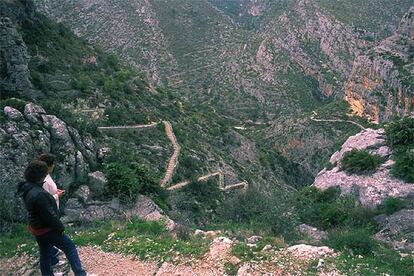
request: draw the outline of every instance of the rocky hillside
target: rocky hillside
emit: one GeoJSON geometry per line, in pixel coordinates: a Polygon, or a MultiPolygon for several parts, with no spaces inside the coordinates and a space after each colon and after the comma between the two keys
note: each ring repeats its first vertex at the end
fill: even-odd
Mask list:
{"type": "MultiPolygon", "coordinates": [[[[374,236],[378,239],[391,245],[396,249],[407,252],[413,252],[414,246],[414,241],[413,237],[414,225],[411,218],[414,205],[414,185],[412,180],[402,176],[399,172],[401,165],[401,154],[410,154],[410,149],[401,150],[402,143],[398,146],[393,141],[395,128],[389,126],[386,131],[382,129],[375,130],[367,129],[351,137],[342,145],[341,149],[333,154],[327,167],[318,174],[312,186],[325,191],[334,187],[338,187],[343,195],[355,196],[361,204],[370,208],[381,208],[389,210],[385,214],[375,217],[376,222],[381,230],[374,236]]],[[[408,176],[413,167],[411,155],[404,163],[405,172],[408,176]]],[[[408,121],[413,118],[405,120],[396,133],[401,134],[401,129],[410,132],[408,121]]],[[[412,148],[412,141],[407,141],[403,144],[412,148]]]]}
{"type": "Polygon", "coordinates": [[[414,6],[404,16],[400,24],[398,29],[393,36],[388,37],[366,53],[357,57],[354,62],[352,73],[347,84],[345,93],[346,99],[350,104],[354,113],[360,116],[365,116],[373,122],[377,123],[389,121],[392,117],[408,115],[414,110],[414,31],[414,6]]]}
{"type": "MultiPolygon", "coordinates": [[[[308,172],[313,174],[320,169],[322,160],[331,152],[337,139],[344,140],[348,134],[341,126],[333,125],[333,132],[322,127],[308,128],[310,112],[319,108],[342,93],[342,89],[351,72],[354,58],[373,45],[373,35],[368,31],[356,29],[336,17],[336,10],[329,9],[317,1],[309,0],[263,1],[184,1],[126,1],[67,1],[35,0],[39,10],[58,21],[66,24],[81,37],[100,45],[106,50],[120,54],[123,60],[136,67],[147,71],[150,82],[162,85],[180,97],[188,99],[190,103],[203,106],[235,126],[253,123],[256,129],[260,125],[272,142],[270,146],[296,162],[303,164],[308,172]],[[305,134],[319,133],[324,138],[315,143],[317,137],[311,137],[299,147],[294,141],[305,134]],[[322,157],[309,148],[324,148],[322,157]],[[294,130],[290,122],[297,122],[294,130]],[[288,131],[277,132],[280,128],[288,131]]],[[[258,137],[251,128],[246,127],[250,137],[258,137]]],[[[381,19],[386,26],[394,25],[392,20],[381,19]]]]}

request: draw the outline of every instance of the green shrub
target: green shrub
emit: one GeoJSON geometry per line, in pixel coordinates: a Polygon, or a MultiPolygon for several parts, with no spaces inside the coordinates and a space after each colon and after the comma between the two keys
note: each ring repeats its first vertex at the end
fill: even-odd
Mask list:
{"type": "Polygon", "coordinates": [[[226,275],[233,276],[237,275],[238,270],[238,266],[233,264],[229,262],[228,262],[224,264],[224,268],[226,273],[226,275]]]}
{"type": "Polygon", "coordinates": [[[295,216],[292,212],[292,198],[275,190],[269,191],[265,194],[253,188],[249,188],[245,193],[238,193],[224,201],[218,211],[218,223],[222,223],[243,224],[256,231],[262,234],[282,235],[286,240],[292,240],[298,237],[296,230],[297,221],[295,216]]]}
{"type": "Polygon", "coordinates": [[[379,211],[388,215],[392,214],[402,209],[406,206],[406,202],[403,199],[399,198],[395,198],[389,197],[391,198],[386,198],[378,208],[379,211]]]}
{"type": "Polygon", "coordinates": [[[414,118],[405,117],[407,118],[399,119],[395,120],[389,124],[386,128],[387,142],[393,150],[395,163],[392,168],[391,173],[395,176],[407,182],[414,182],[414,118]]]}
{"type": "Polygon", "coordinates": [[[327,244],[334,249],[342,251],[349,251],[354,254],[365,255],[372,255],[374,251],[378,248],[378,243],[373,239],[369,230],[365,229],[348,229],[344,230],[340,229],[341,230],[331,231],[328,235],[327,244]]]}
{"type": "Polygon", "coordinates": [[[216,219],[217,215],[217,210],[223,200],[224,196],[223,192],[218,188],[218,180],[213,178],[206,181],[194,181],[190,184],[180,190],[173,192],[170,197],[171,204],[174,210],[178,212],[182,217],[178,220],[195,224],[198,226],[206,226],[216,219]]]}
{"type": "Polygon", "coordinates": [[[391,147],[395,148],[400,146],[413,145],[414,143],[414,118],[404,117],[406,118],[394,120],[385,128],[387,136],[387,142],[391,147]]]}
{"type": "Polygon", "coordinates": [[[379,166],[382,162],[382,158],[380,156],[371,154],[366,150],[357,150],[355,149],[345,153],[342,159],[341,164],[341,168],[347,172],[353,174],[364,174],[373,173],[379,166]]]}
{"type": "Polygon", "coordinates": [[[372,218],[376,215],[376,211],[367,208],[360,205],[357,199],[353,195],[344,196],[340,196],[340,192],[339,188],[335,187],[330,188],[324,191],[319,190],[314,187],[306,187],[298,192],[295,204],[298,215],[301,222],[312,225],[319,228],[328,229],[345,226],[354,227],[365,226],[370,225],[372,218]]]}
{"type": "Polygon", "coordinates": [[[26,104],[26,101],[20,99],[14,98],[6,98],[8,99],[1,100],[0,105],[0,109],[3,110],[5,106],[9,106],[14,108],[22,112],[24,111],[24,108],[26,104]]]}
{"type": "Polygon", "coordinates": [[[414,147],[412,147],[412,148],[396,150],[394,155],[395,163],[391,169],[391,173],[395,176],[405,181],[405,182],[412,183],[414,182],[414,147]]]}
{"type": "Polygon", "coordinates": [[[106,195],[119,197],[123,201],[129,203],[134,201],[139,194],[155,195],[160,196],[164,195],[158,183],[151,177],[149,172],[146,167],[136,163],[132,163],[128,166],[117,163],[110,163],[105,166],[105,172],[108,178],[108,184],[106,188],[106,195]]]}

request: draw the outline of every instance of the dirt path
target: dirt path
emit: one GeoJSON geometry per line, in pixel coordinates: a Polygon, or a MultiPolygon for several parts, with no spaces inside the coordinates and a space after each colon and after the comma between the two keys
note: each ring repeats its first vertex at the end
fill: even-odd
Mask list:
{"type": "MultiPolygon", "coordinates": [[[[212,241],[209,252],[207,252],[201,260],[193,260],[191,265],[182,264],[176,265],[166,262],[159,265],[154,261],[141,261],[130,256],[125,256],[118,253],[104,252],[98,247],[87,246],[78,248],[81,261],[84,268],[87,272],[102,276],[112,275],[121,276],[148,276],[152,275],[161,276],[180,275],[184,276],[197,275],[224,275],[225,271],[225,263],[230,262],[238,263],[241,261],[230,254],[233,242],[227,238],[216,238],[212,241]]],[[[0,275],[39,275],[37,258],[26,256],[10,258],[6,260],[0,258],[0,275]]],[[[55,269],[55,272],[64,271],[70,271],[67,265],[65,268],[55,269]]],[[[65,273],[65,275],[73,276],[73,272],[65,273]]]]}
{"type": "Polygon", "coordinates": [[[158,268],[156,262],[142,262],[138,260],[134,260],[130,257],[127,257],[117,253],[102,252],[99,248],[91,247],[80,247],[79,250],[80,257],[83,265],[86,271],[96,274],[100,276],[108,275],[127,276],[131,275],[144,276],[153,275],[157,272],[158,268]]]}

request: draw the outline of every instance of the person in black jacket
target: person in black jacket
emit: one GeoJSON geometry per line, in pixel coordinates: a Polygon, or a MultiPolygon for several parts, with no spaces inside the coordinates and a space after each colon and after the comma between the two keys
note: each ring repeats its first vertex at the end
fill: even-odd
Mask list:
{"type": "Polygon", "coordinates": [[[75,244],[68,236],[64,234],[64,226],[59,218],[59,214],[55,199],[46,191],[42,187],[45,178],[48,173],[48,168],[46,163],[42,161],[36,160],[30,163],[26,169],[24,175],[26,181],[18,184],[18,194],[22,197],[28,212],[29,230],[35,237],[39,247],[40,257],[40,267],[42,275],[53,276],[53,270],[51,264],[51,248],[55,246],[64,252],[70,264],[73,271],[76,276],[82,276],[87,275],[81,264],[75,244]]]}

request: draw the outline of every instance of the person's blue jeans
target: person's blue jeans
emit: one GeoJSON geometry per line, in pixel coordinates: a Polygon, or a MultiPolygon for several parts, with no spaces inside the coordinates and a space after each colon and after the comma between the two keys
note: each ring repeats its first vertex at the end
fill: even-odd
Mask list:
{"type": "Polygon", "coordinates": [[[52,266],[58,264],[59,262],[58,256],[59,252],[57,248],[53,246],[52,246],[50,251],[51,261],[52,266]]]}
{"type": "Polygon", "coordinates": [[[52,259],[51,252],[53,245],[64,252],[73,272],[74,272],[75,276],[85,276],[86,274],[85,270],[83,270],[78,254],[76,247],[74,243],[69,237],[62,233],[59,233],[55,231],[51,231],[41,236],[36,236],[36,240],[38,244],[39,248],[40,256],[40,267],[42,276],[54,276],[52,268],[52,259]]]}

